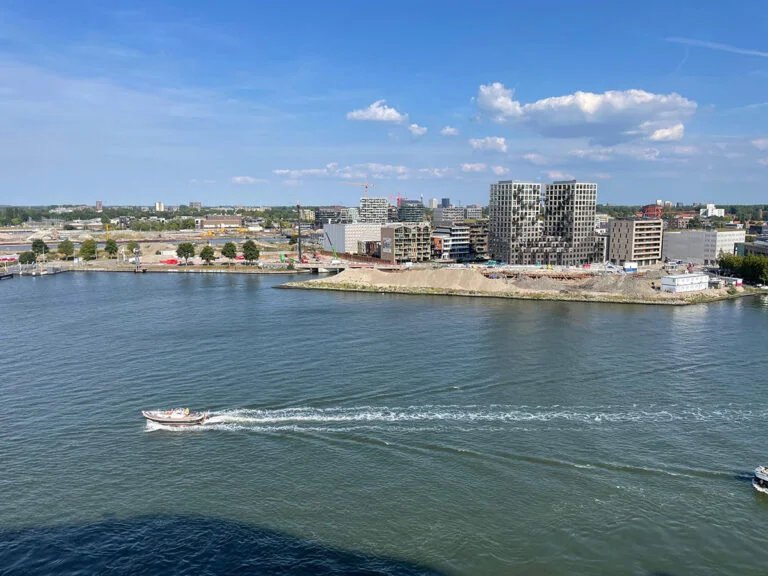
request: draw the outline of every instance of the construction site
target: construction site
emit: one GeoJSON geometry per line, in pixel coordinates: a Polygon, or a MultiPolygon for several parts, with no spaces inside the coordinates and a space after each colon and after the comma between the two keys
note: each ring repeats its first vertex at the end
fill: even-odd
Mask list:
{"type": "Polygon", "coordinates": [[[477,268],[421,267],[404,270],[387,271],[373,268],[363,269],[348,268],[336,275],[315,280],[288,283],[282,286],[288,288],[419,294],[434,294],[509,298],[516,299],[557,300],[680,305],[708,302],[739,296],[743,292],[720,288],[685,294],[666,293],[661,291],[661,279],[668,274],[662,270],[652,270],[643,275],[619,273],[605,273],[559,270],[493,271],[477,268]]]}

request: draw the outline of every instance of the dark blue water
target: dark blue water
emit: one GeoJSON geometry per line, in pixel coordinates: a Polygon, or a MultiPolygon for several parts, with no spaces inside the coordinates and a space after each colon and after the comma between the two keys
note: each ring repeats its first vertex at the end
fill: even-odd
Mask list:
{"type": "Polygon", "coordinates": [[[768,559],[762,527],[768,517],[768,498],[752,491],[749,470],[768,459],[765,448],[768,301],[764,297],[682,308],[275,290],[281,278],[251,275],[141,275],[70,273],[47,278],[22,278],[0,283],[3,304],[0,394],[5,416],[0,432],[0,573],[143,573],[626,574],[760,574],[768,559]],[[139,410],[177,406],[211,410],[208,425],[175,431],[145,424],[139,410]]]}

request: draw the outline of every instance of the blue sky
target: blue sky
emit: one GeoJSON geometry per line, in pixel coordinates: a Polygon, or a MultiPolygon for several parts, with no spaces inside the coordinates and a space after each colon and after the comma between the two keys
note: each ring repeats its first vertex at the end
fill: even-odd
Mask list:
{"type": "Polygon", "coordinates": [[[187,203],[195,199],[207,204],[356,204],[361,190],[344,182],[375,182],[375,196],[450,197],[456,204],[487,203],[489,183],[499,179],[550,180],[574,177],[599,183],[599,201],[617,204],[664,200],[730,203],[768,203],[768,11],[763,1],[535,2],[377,2],[204,1],[134,2],[0,0],[0,204],[106,203],[113,204],[187,203]]]}

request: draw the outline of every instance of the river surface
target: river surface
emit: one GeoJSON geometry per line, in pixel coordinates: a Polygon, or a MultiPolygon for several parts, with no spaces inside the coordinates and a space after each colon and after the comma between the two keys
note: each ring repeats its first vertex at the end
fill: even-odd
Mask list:
{"type": "Polygon", "coordinates": [[[688,308],[278,290],[272,288],[288,277],[246,275],[69,273],[0,282],[0,401],[0,573],[90,573],[429,574],[636,575],[765,574],[768,570],[768,497],[753,491],[748,476],[756,464],[768,462],[768,298],[762,296],[688,308]],[[178,406],[211,410],[205,426],[173,431],[145,424],[139,410],[178,406]]]}

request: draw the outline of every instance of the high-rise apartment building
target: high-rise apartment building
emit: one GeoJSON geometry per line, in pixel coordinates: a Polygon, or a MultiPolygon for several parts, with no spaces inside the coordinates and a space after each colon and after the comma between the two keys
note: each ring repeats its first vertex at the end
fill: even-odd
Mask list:
{"type": "Polygon", "coordinates": [[[435,198],[431,198],[428,203],[428,207],[431,209],[434,209],[438,207],[438,200],[435,198]]]}
{"type": "Polygon", "coordinates": [[[559,264],[568,265],[579,265],[593,262],[595,254],[595,234],[594,227],[596,210],[597,184],[571,180],[569,181],[558,181],[546,185],[545,210],[543,235],[552,239],[556,238],[566,243],[566,249],[562,254],[559,264]]]}
{"type": "Polygon", "coordinates": [[[490,186],[489,218],[489,253],[491,258],[510,263],[530,263],[532,248],[541,240],[541,223],[539,219],[541,212],[541,183],[510,181],[500,181],[490,186]]]}
{"type": "Polygon", "coordinates": [[[492,258],[514,264],[542,264],[579,265],[595,261],[596,254],[595,221],[597,184],[574,181],[557,181],[546,185],[546,193],[542,200],[541,184],[529,182],[503,181],[491,185],[489,211],[489,253],[492,258]]]}
{"type": "Polygon", "coordinates": [[[401,222],[423,222],[425,219],[425,212],[423,203],[419,200],[402,200],[398,209],[398,220],[401,222]]]}
{"type": "Polygon", "coordinates": [[[447,208],[451,206],[450,198],[442,198],[441,201],[440,207],[445,208],[447,208]]]}
{"type": "Polygon", "coordinates": [[[101,200],[97,200],[95,204],[96,210],[99,213],[103,211],[103,205],[101,200]]]}
{"type": "Polygon", "coordinates": [[[387,198],[381,197],[364,197],[360,199],[360,208],[359,212],[360,218],[360,222],[367,223],[375,223],[384,224],[388,222],[388,214],[389,204],[387,198]]]}
{"type": "Polygon", "coordinates": [[[164,202],[158,201],[156,202],[155,203],[155,211],[158,212],[164,212],[165,210],[164,202]]]}
{"type": "Polygon", "coordinates": [[[200,210],[202,207],[202,203],[199,201],[192,201],[188,204],[191,209],[195,209],[200,210]]]}

